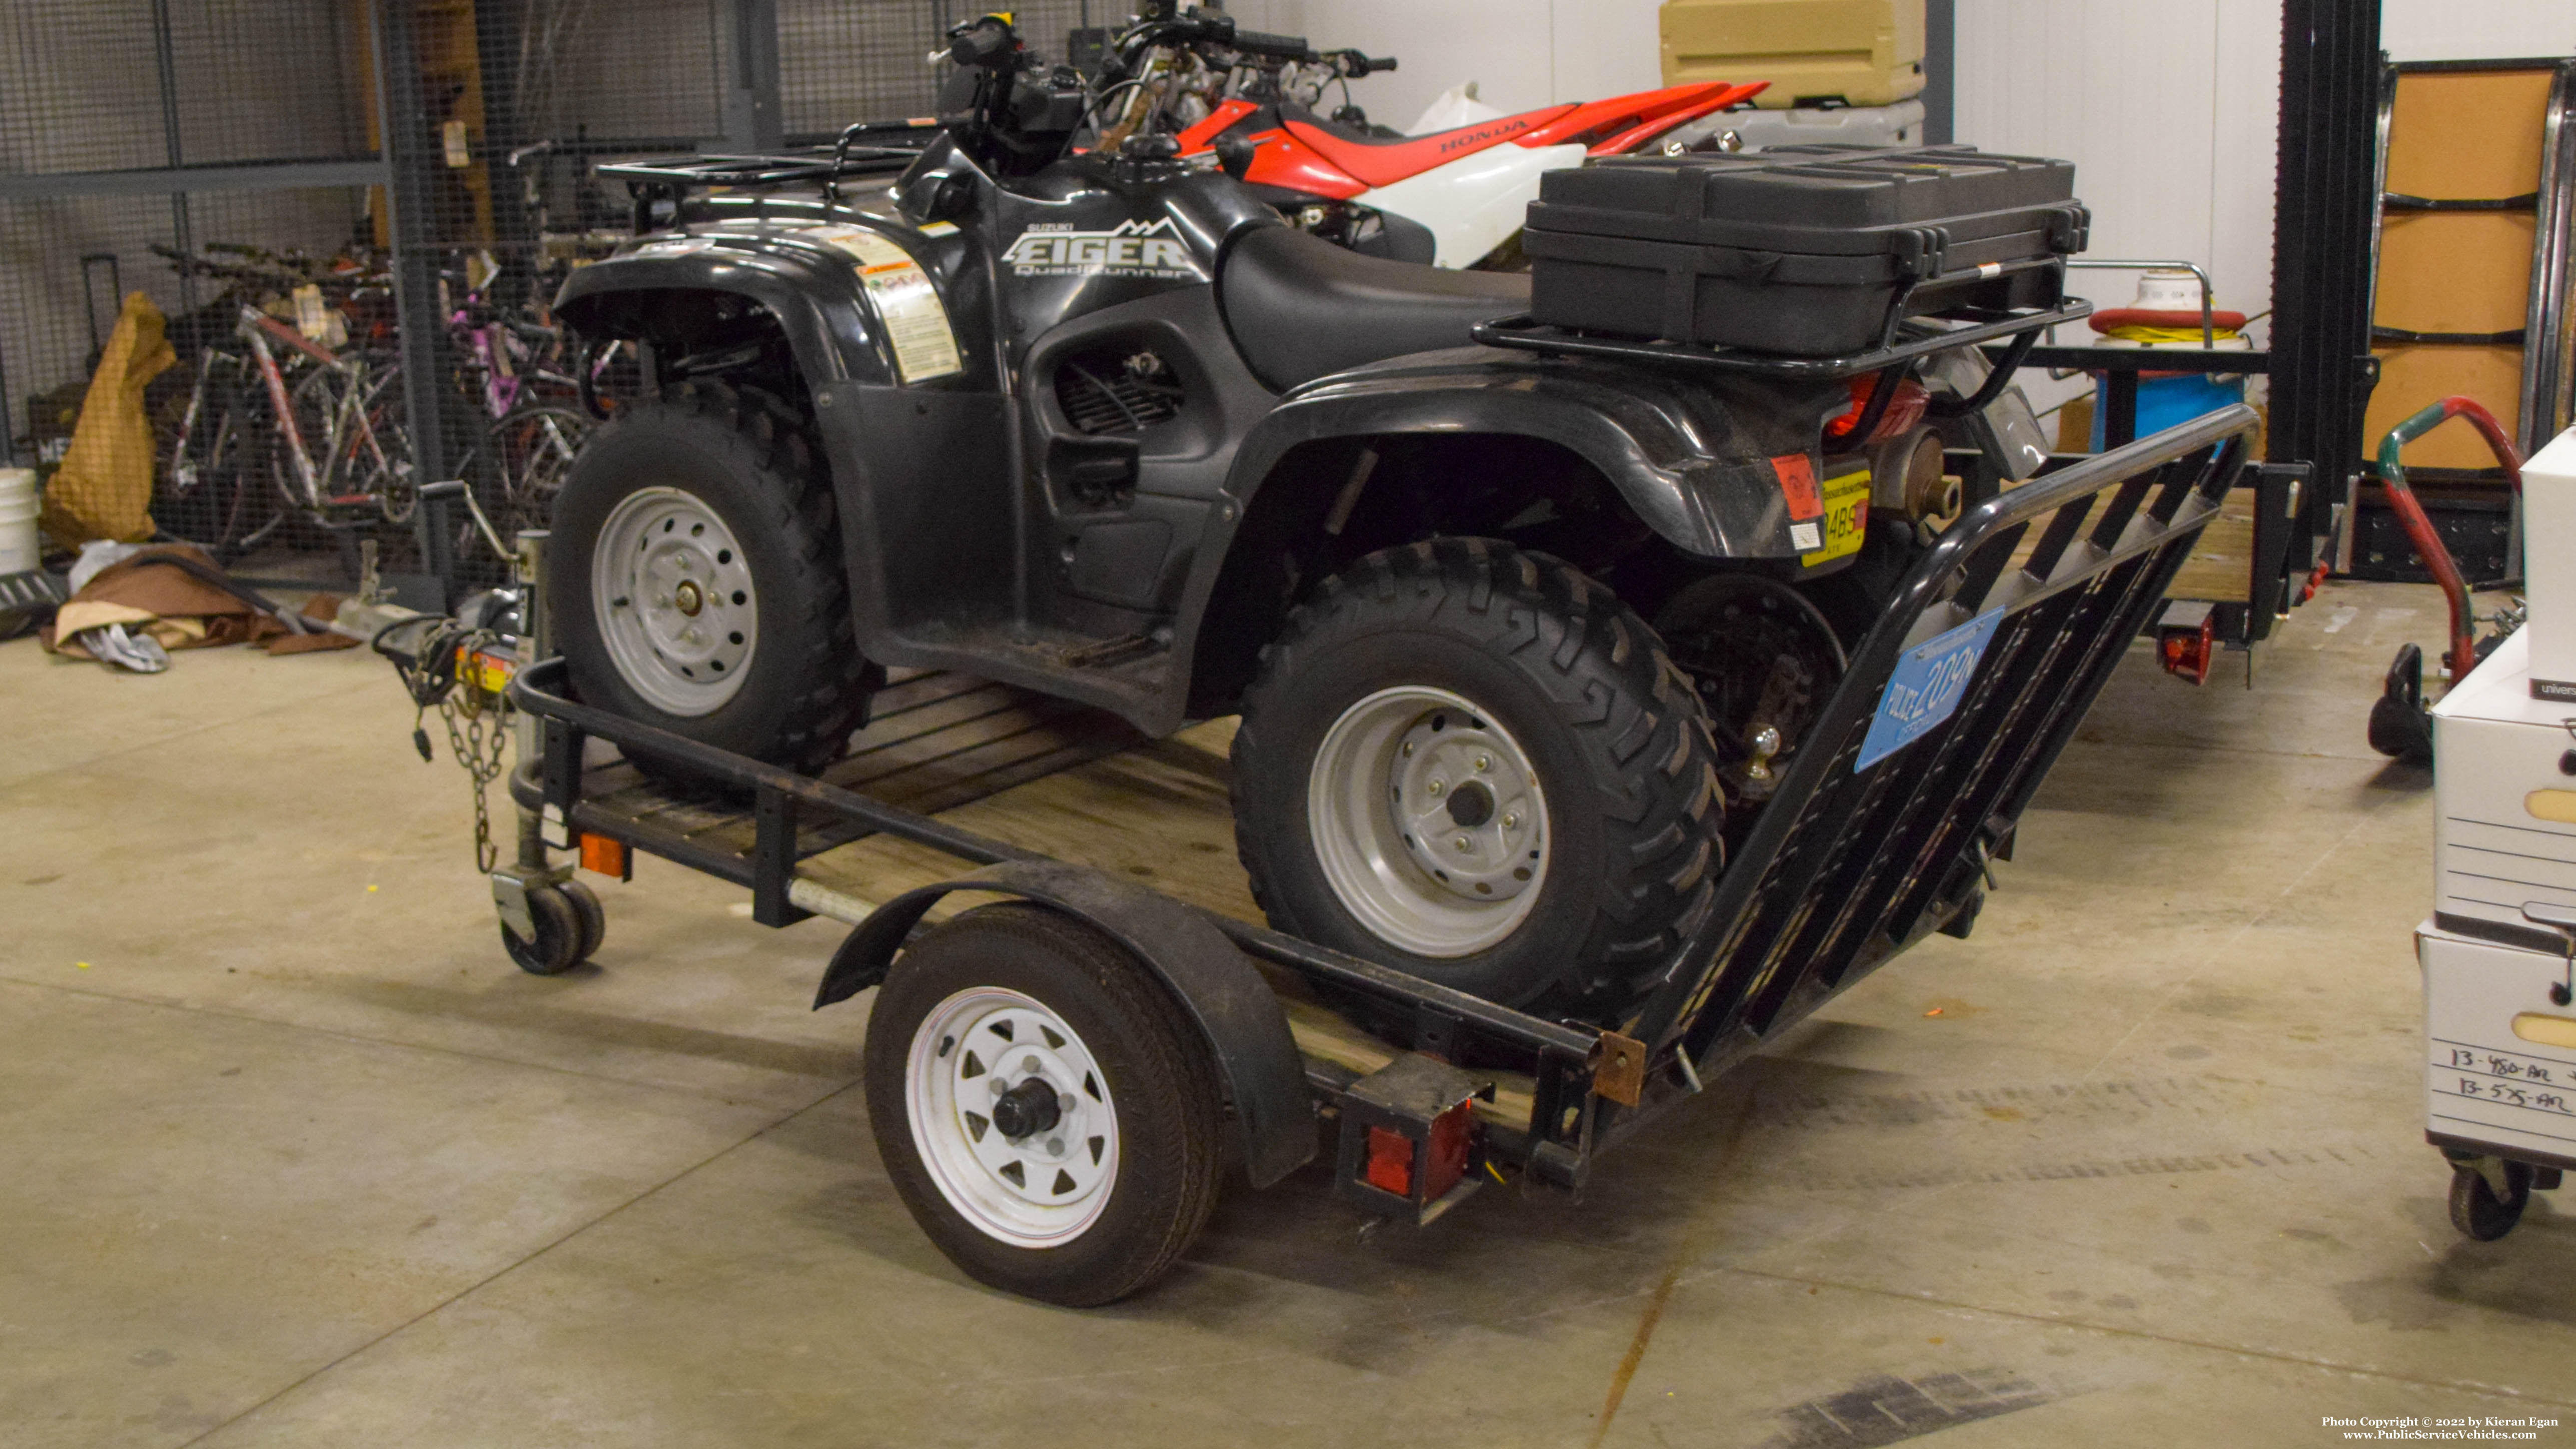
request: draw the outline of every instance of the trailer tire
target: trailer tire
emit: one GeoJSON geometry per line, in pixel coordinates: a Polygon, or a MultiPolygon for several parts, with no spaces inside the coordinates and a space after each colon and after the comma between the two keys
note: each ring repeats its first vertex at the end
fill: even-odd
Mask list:
{"type": "Polygon", "coordinates": [[[1130,952],[1087,924],[1045,906],[1008,901],[967,912],[923,935],[896,960],[871,1011],[863,1072],[872,1131],[897,1194],[931,1241],[969,1277],[1004,1291],[1073,1308],[1107,1304],[1142,1290],[1166,1272],[1201,1231],[1216,1199],[1222,1167],[1223,1089],[1210,1047],[1176,1000],[1130,952]]]}
{"type": "Polygon", "coordinates": [[[1263,654],[1232,748],[1237,845],[1255,897],[1275,928],[1504,1004],[1547,1015],[1615,1021],[1654,986],[1668,957],[1709,911],[1723,860],[1723,804],[1707,721],[1694,691],[1647,626],[1607,591],[1563,562],[1482,539],[1443,539],[1374,553],[1319,585],[1263,654]]]}
{"type": "MultiPolygon", "coordinates": [[[[703,381],[668,387],[659,399],[622,409],[585,442],[555,500],[547,601],[554,640],[581,700],[716,748],[810,773],[837,758],[863,718],[874,674],[856,649],[828,479],[815,464],[805,419],[776,397],[703,381]]],[[[678,764],[644,756],[635,763],[660,778],[686,777],[678,764]]]]}

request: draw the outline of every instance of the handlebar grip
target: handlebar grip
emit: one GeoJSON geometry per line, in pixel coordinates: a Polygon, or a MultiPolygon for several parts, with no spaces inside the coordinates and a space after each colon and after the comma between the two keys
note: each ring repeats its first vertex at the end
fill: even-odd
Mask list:
{"type": "Polygon", "coordinates": [[[1385,72],[1395,72],[1398,68],[1398,59],[1394,57],[1369,57],[1362,55],[1356,57],[1361,67],[1359,75],[1363,75],[1385,72]]]}
{"type": "Polygon", "coordinates": [[[1017,39],[1008,28],[978,25],[955,37],[949,50],[949,59],[961,66],[990,66],[1014,48],[1017,39]]]}
{"type": "Polygon", "coordinates": [[[1302,37],[1276,35],[1237,29],[1231,39],[1232,48],[1240,52],[1265,55],[1294,60],[1307,58],[1313,53],[1306,39],[1302,37]]]}

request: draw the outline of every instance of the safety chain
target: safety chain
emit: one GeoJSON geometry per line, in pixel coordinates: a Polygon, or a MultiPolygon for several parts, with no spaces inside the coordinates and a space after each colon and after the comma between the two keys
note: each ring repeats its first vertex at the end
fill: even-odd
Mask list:
{"type": "Polygon", "coordinates": [[[474,845],[478,872],[489,873],[499,864],[499,849],[491,834],[488,787],[504,773],[516,710],[504,693],[487,693],[478,681],[461,678],[458,663],[505,643],[505,636],[490,630],[464,629],[448,618],[423,618],[402,620],[379,632],[372,642],[376,651],[393,663],[416,707],[413,744],[425,762],[435,757],[423,720],[431,707],[439,711],[452,753],[471,779],[474,814],[474,845]],[[420,630],[417,643],[390,642],[398,632],[420,630]]]}

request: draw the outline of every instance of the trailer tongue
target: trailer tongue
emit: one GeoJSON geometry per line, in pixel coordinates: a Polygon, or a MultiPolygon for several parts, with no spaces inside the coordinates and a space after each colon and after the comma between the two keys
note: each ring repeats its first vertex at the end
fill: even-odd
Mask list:
{"type": "Polygon", "coordinates": [[[560,660],[523,670],[509,694],[538,727],[511,790],[530,820],[518,861],[493,875],[505,921],[536,919],[529,902],[565,880],[546,852],[617,843],[749,887],[756,920],[777,927],[820,913],[855,925],[818,987],[818,1007],[914,972],[950,974],[906,987],[926,1028],[912,1054],[968,1049],[941,1022],[1043,1035],[935,1072],[934,1118],[961,1124],[954,1144],[919,1123],[904,1137],[905,1100],[875,1100],[901,1046],[871,1027],[871,1114],[909,1207],[951,1258],[984,1281],[1063,1303],[1103,1303],[1148,1283],[1185,1247],[1213,1196],[1220,1136],[1261,1186],[1317,1156],[1319,1119],[1339,1124],[1331,1162],[1337,1193],[1371,1210],[1427,1222],[1487,1182],[1520,1178],[1579,1190],[1595,1156],[1929,933],[1967,934],[2030,799],[2245,465],[2257,415],[2238,405],[2043,476],[1968,510],[1917,563],[1870,632],[1698,921],[1639,1011],[1616,1023],[1546,1021],[841,787],[681,738],[568,699],[560,660]],[[879,902],[824,880],[815,858],[871,832],[930,849],[969,868],[879,902]],[[649,786],[604,793],[582,759],[588,737],[678,761],[749,804],[664,810],[649,786]],[[1294,979],[1381,1004],[1373,1034],[1276,988],[1294,979]],[[969,892],[1018,898],[925,926],[947,895],[969,892]],[[1055,973],[1074,982],[1065,1001],[1044,1004],[1024,986],[1055,973]],[[1124,1185],[1149,1159],[1189,1179],[1124,1185]],[[966,979],[984,961],[1022,985],[966,979]],[[1115,1094],[1084,1088],[1114,1059],[1115,1094]],[[1095,1123],[1069,1145],[1063,1122],[1095,1123]]]}

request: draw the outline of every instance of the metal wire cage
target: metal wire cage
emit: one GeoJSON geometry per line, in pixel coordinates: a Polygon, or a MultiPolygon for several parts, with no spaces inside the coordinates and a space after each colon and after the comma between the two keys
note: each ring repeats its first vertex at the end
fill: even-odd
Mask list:
{"type": "MultiPolygon", "coordinates": [[[[850,122],[918,117],[933,109],[939,37],[973,8],[944,0],[17,0],[0,24],[0,461],[51,466],[67,447],[122,293],[141,290],[165,313],[180,363],[153,382],[148,402],[159,436],[154,522],[236,557],[263,549],[337,551],[354,568],[355,541],[371,535],[449,595],[504,569],[461,507],[414,505],[424,484],[462,478],[498,530],[539,523],[584,429],[577,369],[621,364],[566,356],[547,305],[567,270],[612,249],[625,232],[629,198],[593,174],[600,163],[647,154],[763,152],[827,142],[850,122]],[[269,391],[261,349],[277,363],[283,392],[269,391]]],[[[1018,12],[1031,41],[1060,60],[1107,2],[1043,0],[1018,12]]]]}

